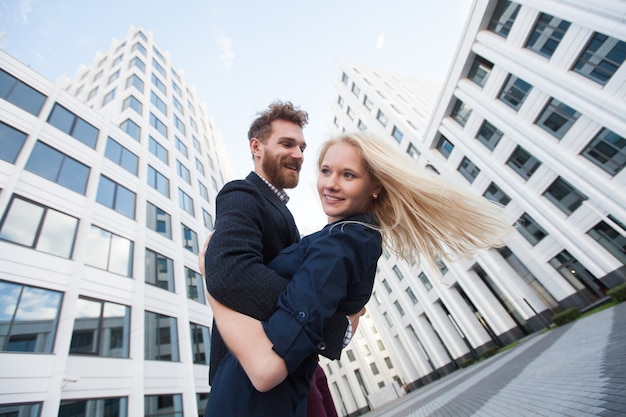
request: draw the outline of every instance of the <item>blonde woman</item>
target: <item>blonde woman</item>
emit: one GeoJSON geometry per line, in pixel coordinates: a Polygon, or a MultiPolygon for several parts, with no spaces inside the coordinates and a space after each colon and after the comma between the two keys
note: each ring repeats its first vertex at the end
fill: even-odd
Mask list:
{"type": "Polygon", "coordinates": [[[306,237],[284,251],[268,265],[290,281],[285,292],[279,298],[276,311],[266,323],[230,310],[209,297],[218,328],[231,352],[219,366],[208,402],[205,417],[221,415],[238,416],[306,416],[306,396],[316,364],[315,351],[324,345],[322,329],[327,319],[338,311],[348,314],[358,313],[370,298],[376,271],[376,264],[384,246],[399,257],[411,262],[415,258],[433,264],[441,257],[470,256],[478,249],[504,245],[512,227],[501,218],[501,208],[488,200],[452,185],[423,171],[406,155],[380,139],[361,132],[341,135],[324,142],[319,153],[317,190],[329,222],[322,230],[306,237]]]}

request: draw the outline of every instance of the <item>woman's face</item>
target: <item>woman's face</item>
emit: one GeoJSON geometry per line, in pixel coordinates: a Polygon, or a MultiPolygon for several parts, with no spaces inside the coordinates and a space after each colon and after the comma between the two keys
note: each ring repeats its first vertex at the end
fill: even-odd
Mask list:
{"type": "Polygon", "coordinates": [[[326,152],[319,170],[317,187],[324,212],[329,218],[329,223],[360,213],[368,212],[372,203],[373,194],[380,192],[380,186],[374,184],[365,167],[364,161],[352,145],[345,143],[339,143],[331,146],[326,152]]]}

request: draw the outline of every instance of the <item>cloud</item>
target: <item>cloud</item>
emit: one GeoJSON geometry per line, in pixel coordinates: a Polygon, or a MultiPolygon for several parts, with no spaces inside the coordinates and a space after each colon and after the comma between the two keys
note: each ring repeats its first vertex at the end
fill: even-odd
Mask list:
{"type": "Polygon", "coordinates": [[[31,13],[32,9],[31,5],[32,1],[33,0],[19,0],[18,4],[17,5],[17,17],[23,24],[27,24],[28,22],[28,15],[31,13]]]}
{"type": "Polygon", "coordinates": [[[218,34],[216,40],[216,45],[220,52],[217,57],[217,62],[220,70],[225,71],[229,70],[232,65],[235,58],[235,55],[232,48],[233,44],[232,39],[222,34],[218,34]]]}
{"type": "Polygon", "coordinates": [[[378,35],[375,47],[374,48],[375,50],[382,49],[384,45],[384,32],[383,32],[378,35]]]}

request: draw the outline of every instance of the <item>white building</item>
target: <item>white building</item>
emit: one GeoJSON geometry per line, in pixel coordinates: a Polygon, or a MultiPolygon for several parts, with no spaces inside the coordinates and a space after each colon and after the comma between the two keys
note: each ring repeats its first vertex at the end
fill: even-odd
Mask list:
{"type": "Polygon", "coordinates": [[[367,315],[340,362],[324,362],[336,405],[343,415],[354,415],[398,396],[397,380],[410,391],[480,358],[488,348],[507,345],[549,325],[553,314],[572,306],[583,310],[606,300],[605,291],[626,281],[626,129],[626,21],[626,3],[621,1],[545,0],[476,0],[436,107],[428,98],[417,101],[414,86],[388,74],[342,65],[333,129],[368,129],[395,143],[414,158],[417,164],[506,206],[505,214],[518,228],[506,248],[481,252],[475,258],[452,263],[442,260],[438,272],[427,265],[408,265],[385,253],[379,263],[380,271],[367,315]],[[432,113],[426,125],[422,116],[432,113]]]}
{"type": "Polygon", "coordinates": [[[128,36],[97,57],[91,66],[80,69],[76,78],[59,87],[0,50],[0,292],[2,308],[0,320],[0,415],[25,416],[148,416],[166,413],[172,416],[201,416],[208,393],[208,345],[212,314],[204,298],[204,286],[197,267],[198,248],[212,228],[216,192],[231,175],[229,162],[219,134],[194,91],[185,83],[183,72],[173,69],[169,54],[160,50],[149,33],[132,27],[128,36]]]}

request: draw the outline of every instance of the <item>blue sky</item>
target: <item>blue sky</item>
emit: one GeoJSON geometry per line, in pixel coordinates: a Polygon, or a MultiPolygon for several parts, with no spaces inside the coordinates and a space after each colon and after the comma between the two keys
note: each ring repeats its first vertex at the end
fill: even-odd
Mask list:
{"type": "MultiPolygon", "coordinates": [[[[330,107],[335,98],[333,84],[340,76],[338,61],[443,82],[473,0],[391,0],[384,2],[369,0],[325,0],[306,2],[281,0],[249,1],[177,0],[123,0],[96,1],[90,0],[0,0],[0,48],[51,80],[58,81],[64,76],[73,77],[81,64],[91,64],[97,52],[108,51],[113,40],[125,37],[132,25],[153,33],[156,42],[164,50],[169,51],[174,67],[184,71],[186,81],[196,88],[197,95],[205,104],[229,150],[235,176],[243,178],[252,168],[246,136],[248,126],[257,112],[276,99],[290,100],[310,113],[310,124],[304,131],[309,147],[299,190],[292,190],[290,206],[301,228],[307,228],[312,219],[305,209],[318,199],[310,190],[315,177],[313,161],[331,118],[330,107]]],[[[323,223],[323,216],[319,215],[310,227],[323,223]]]]}

